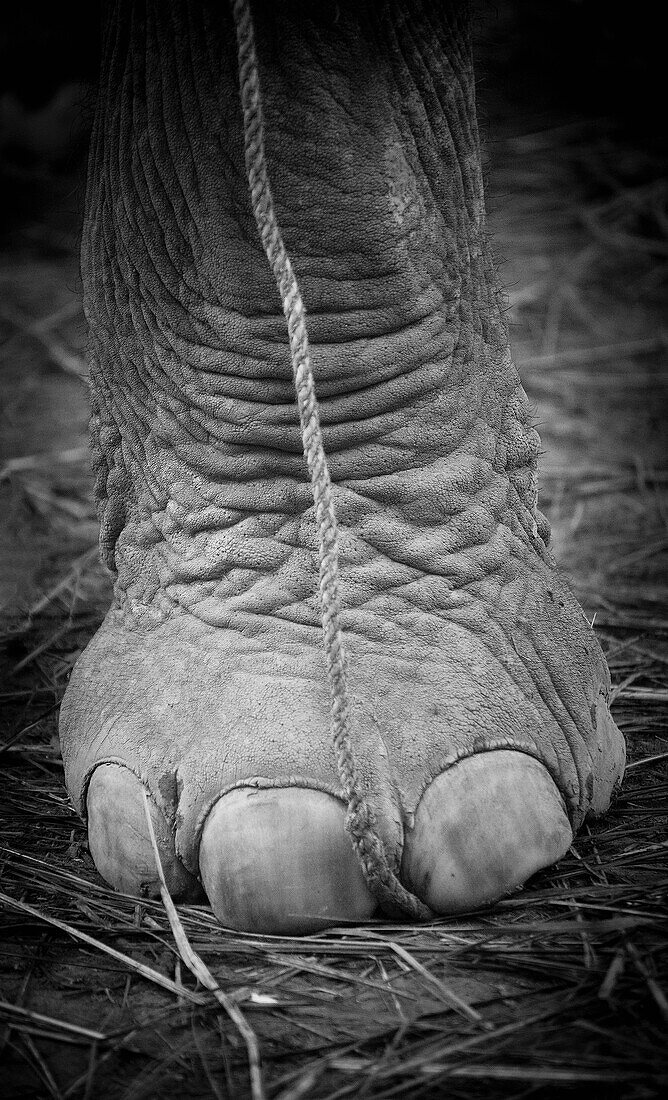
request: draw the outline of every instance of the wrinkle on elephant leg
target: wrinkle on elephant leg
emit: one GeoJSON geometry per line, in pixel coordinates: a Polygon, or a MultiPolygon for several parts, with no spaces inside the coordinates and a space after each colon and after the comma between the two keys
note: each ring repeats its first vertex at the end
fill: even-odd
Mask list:
{"type": "MultiPolygon", "coordinates": [[[[468,31],[458,5],[347,3],[304,7],[288,1],[255,5],[270,175],[281,226],[305,298],[323,433],[338,521],[342,611],[359,782],[391,871],[441,913],[487,903],[563,853],[586,814],[604,812],[623,771],[625,746],[609,712],[609,674],[588,622],[556,570],[548,548],[549,529],[536,504],[538,439],[511,356],[486,235],[468,31]]],[[[255,231],[245,175],[233,28],[226,5],[180,1],[133,7],[123,0],[107,30],[88,186],[83,269],[91,354],[92,433],[103,555],[116,574],[114,605],[73,671],[60,718],[67,786],[82,815],[88,807],[91,847],[101,872],[121,889],[150,889],[144,834],[134,811],[147,791],[158,840],[177,890],[201,879],[220,918],[256,930],[305,929],[311,920],[363,919],[372,904],[341,828],[344,797],[332,747],[317,590],[317,524],[303,459],[282,308],[255,231]]]]}

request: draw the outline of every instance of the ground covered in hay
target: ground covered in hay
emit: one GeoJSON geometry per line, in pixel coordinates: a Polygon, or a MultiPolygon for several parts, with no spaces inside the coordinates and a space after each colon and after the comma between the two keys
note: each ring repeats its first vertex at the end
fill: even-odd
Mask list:
{"type": "Polygon", "coordinates": [[[667,342],[662,313],[668,264],[668,181],[661,158],[614,119],[532,106],[530,94],[505,114],[488,88],[500,79],[492,59],[487,70],[488,128],[498,136],[487,145],[491,217],[515,350],[544,441],[541,502],[553,524],[556,552],[597,632],[612,670],[615,718],[627,737],[630,762],[621,796],[605,819],[586,827],[563,862],[487,913],[419,926],[381,923],[335,929],[303,939],[248,936],[220,930],[205,907],[180,907],[176,918],[159,902],[142,902],[112,893],[93,870],[83,829],[65,794],[57,738],[57,710],[71,666],[107,609],[110,585],[96,555],[96,526],[86,454],[86,385],[76,252],[81,162],[16,152],[5,167],[0,286],[0,539],[2,602],[0,869],[0,1089],[4,1096],[115,1100],[172,1096],[319,1098],[599,1096],[645,1099],[668,1091],[668,465],[664,440],[668,409],[667,342]]]}

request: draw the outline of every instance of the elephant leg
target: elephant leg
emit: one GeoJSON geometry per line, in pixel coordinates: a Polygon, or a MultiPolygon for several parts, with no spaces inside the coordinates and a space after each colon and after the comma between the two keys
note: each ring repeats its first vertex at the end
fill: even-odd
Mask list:
{"type": "MultiPolygon", "coordinates": [[[[623,770],[624,743],[610,716],[608,670],[585,617],[554,567],[536,497],[537,437],[512,359],[487,238],[467,17],[457,4],[297,4],[253,4],[268,167],[277,215],[306,306],[319,412],[338,525],[338,571],[356,790],[386,865],[408,893],[439,914],[493,902],[563,855],[586,814],[604,812],[623,770]]],[[[60,717],[67,786],[87,825],[97,869],[116,887],[131,893],[153,892],[157,878],[146,808],[150,814],[168,884],[175,897],[193,898],[202,887],[222,923],[260,931],[297,932],[374,913],[373,854],[344,831],[349,797],[334,751],[318,589],[319,519],[305,467],[282,304],[255,225],[247,178],[234,23],[225,4],[118,2],[108,21],[91,155],[82,258],[86,313],[90,327],[91,429],[103,557],[116,576],[113,606],[73,672],[60,717]]]]}

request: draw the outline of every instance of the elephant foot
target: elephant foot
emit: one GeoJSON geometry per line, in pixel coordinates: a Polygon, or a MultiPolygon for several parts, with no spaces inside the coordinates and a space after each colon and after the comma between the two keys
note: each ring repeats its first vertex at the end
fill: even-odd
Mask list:
{"type": "MultiPolygon", "coordinates": [[[[326,683],[318,632],[285,623],[279,636],[245,637],[178,612],[161,622],[130,626],[120,611],[112,611],[76,666],[62,709],[61,730],[68,787],[88,825],[90,850],[100,874],[119,891],[142,896],[157,894],[160,886],[147,816],[147,806],[169,891],[177,899],[207,898],[222,925],[255,932],[298,935],[334,924],[366,920],[377,911],[377,902],[346,829],[347,809],[330,740],[326,683]]],[[[386,639],[349,635],[352,731],[359,771],[389,863],[407,889],[438,915],[471,910],[508,894],[565,854],[584,812],[604,810],[623,768],[623,743],[607,709],[602,684],[591,683],[584,736],[559,706],[544,671],[533,691],[470,634],[458,639],[468,658],[463,664],[457,654],[457,629],[441,626],[440,640],[408,659],[386,639]]]]}
{"type": "Polygon", "coordinates": [[[222,922],[253,931],[301,932],[375,912],[447,913],[488,904],[564,853],[586,814],[604,812],[624,767],[624,744],[608,710],[610,676],[589,625],[555,570],[537,500],[538,435],[511,354],[487,236],[468,19],[449,5],[309,5],[253,5],[264,127],[260,122],[249,38],[238,80],[236,33],[227,5],[152,4],[149,16],[123,24],[121,7],[109,20],[90,163],[82,263],[90,335],[91,431],[102,557],[115,574],[115,606],[76,665],[61,710],[61,738],[68,791],[88,825],[91,849],[100,872],[118,888],[138,895],[158,888],[146,806],[174,897],[207,896],[222,922]],[[347,731],[332,744],[328,674],[322,638],[338,602],[347,669],[347,731]],[[316,600],[322,543],[323,578],[339,590],[316,600]]]}

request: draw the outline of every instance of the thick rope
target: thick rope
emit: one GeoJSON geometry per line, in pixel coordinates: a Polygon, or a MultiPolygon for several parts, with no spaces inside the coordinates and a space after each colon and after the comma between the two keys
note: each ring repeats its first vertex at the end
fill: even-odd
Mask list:
{"type": "Polygon", "coordinates": [[[362,791],[351,741],[345,651],[341,626],[338,555],[338,531],[330,478],[323,443],[309,348],[305,311],[298,283],[278,225],[269,182],[264,143],[264,125],[253,24],[248,0],[231,0],[237,38],[240,88],[244,122],[245,160],[253,211],[263,246],[276,281],[287,323],[294,381],[305,457],[311,480],[319,542],[319,594],[330,694],[330,721],[340,780],[348,805],[346,825],[369,888],[380,903],[391,908],[403,910],[414,919],[426,919],[432,915],[430,910],[403,886],[389,865],[384,846],[376,830],[375,816],[362,791]]]}

